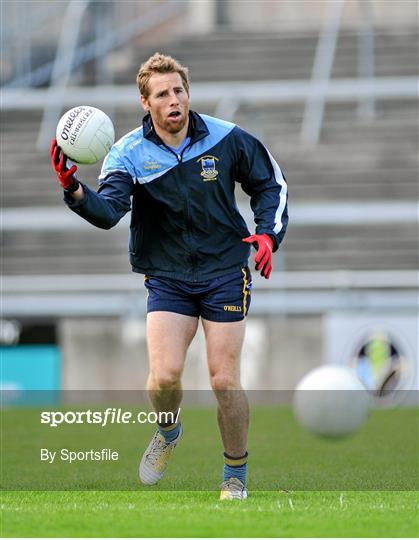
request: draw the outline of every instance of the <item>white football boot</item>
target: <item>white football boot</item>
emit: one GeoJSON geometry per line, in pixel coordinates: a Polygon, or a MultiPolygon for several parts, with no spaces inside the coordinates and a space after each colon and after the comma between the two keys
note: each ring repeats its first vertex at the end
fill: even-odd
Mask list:
{"type": "Polygon", "coordinates": [[[242,500],[247,499],[247,494],[248,496],[247,490],[243,483],[237,478],[232,477],[228,480],[224,481],[221,486],[220,500],[235,500],[233,499],[242,500]]]}
{"type": "Polygon", "coordinates": [[[168,465],[169,460],[171,455],[182,435],[182,428],[181,426],[178,436],[172,442],[167,443],[159,431],[156,432],[142,457],[139,468],[139,477],[142,483],[146,485],[154,485],[162,478],[168,465]]]}

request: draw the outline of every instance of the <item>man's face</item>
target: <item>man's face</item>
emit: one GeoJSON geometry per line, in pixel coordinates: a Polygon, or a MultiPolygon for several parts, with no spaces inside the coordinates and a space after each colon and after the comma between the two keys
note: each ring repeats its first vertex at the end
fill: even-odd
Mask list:
{"type": "Polygon", "coordinates": [[[150,113],[154,124],[156,128],[171,134],[179,133],[182,130],[188,121],[189,107],[189,96],[183,85],[181,77],[178,73],[169,73],[165,74],[153,74],[149,81],[149,94],[148,99],[141,95],[141,101],[144,109],[150,113]]]}

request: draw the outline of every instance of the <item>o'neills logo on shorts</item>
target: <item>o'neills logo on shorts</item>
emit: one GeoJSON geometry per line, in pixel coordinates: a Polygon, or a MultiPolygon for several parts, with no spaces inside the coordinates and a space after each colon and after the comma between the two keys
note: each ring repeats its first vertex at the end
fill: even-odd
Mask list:
{"type": "Polygon", "coordinates": [[[242,311],[242,307],[241,306],[237,306],[225,305],[224,307],[224,311],[240,312],[242,311]]]}
{"type": "Polygon", "coordinates": [[[93,113],[92,109],[87,109],[87,111],[85,107],[79,107],[71,110],[70,114],[68,116],[61,132],[61,136],[63,140],[68,140],[70,137],[70,141],[73,145],[83,124],[93,113]],[[73,125],[77,119],[78,123],[74,130],[72,129],[73,125]],[[79,117],[81,113],[85,113],[80,117],[79,117]]]}

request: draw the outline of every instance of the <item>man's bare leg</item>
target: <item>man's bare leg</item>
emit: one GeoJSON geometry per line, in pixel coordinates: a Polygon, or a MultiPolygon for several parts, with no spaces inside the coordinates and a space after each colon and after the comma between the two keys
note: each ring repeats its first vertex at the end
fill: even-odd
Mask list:
{"type": "MultiPolygon", "coordinates": [[[[171,412],[175,415],[182,399],[181,376],[183,371],[187,349],[196,332],[199,319],[169,312],[150,312],[147,317],[147,331],[150,371],[147,385],[150,398],[156,412],[171,412]]],[[[158,429],[144,453],[140,463],[139,472],[140,479],[144,484],[152,485],[158,482],[163,476],[168,464],[170,456],[176,446],[182,433],[180,423],[171,421],[166,418],[165,422],[158,425],[158,429]]]]}
{"type": "Polygon", "coordinates": [[[245,331],[245,320],[236,322],[215,322],[202,320],[206,339],[210,381],[218,402],[218,423],[225,452],[230,456],[237,457],[243,456],[246,452],[249,420],[249,409],[247,397],[241,386],[240,377],[240,360],[245,331]]]}
{"type": "Polygon", "coordinates": [[[176,412],[180,404],[182,397],[181,377],[183,372],[187,350],[196,332],[198,324],[198,318],[192,317],[170,312],[157,311],[147,314],[147,339],[150,369],[147,386],[152,403],[156,412],[163,411],[169,411],[176,412]]]}

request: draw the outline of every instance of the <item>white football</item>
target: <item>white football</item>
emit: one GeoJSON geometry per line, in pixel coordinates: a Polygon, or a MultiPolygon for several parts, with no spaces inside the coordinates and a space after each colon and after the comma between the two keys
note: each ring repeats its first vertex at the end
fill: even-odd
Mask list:
{"type": "Polygon", "coordinates": [[[293,405],[295,415],[300,424],[316,435],[328,437],[342,437],[353,433],[363,425],[369,413],[371,402],[370,394],[352,369],[345,366],[329,364],[316,368],[304,376],[297,386],[294,395],[293,405]]]}
{"type": "Polygon", "coordinates": [[[72,161],[82,164],[94,164],[106,156],[114,142],[115,136],[113,124],[109,117],[101,110],[91,106],[78,106],[67,111],[61,118],[58,123],[56,133],[57,144],[61,147],[63,151],[72,161]]]}

